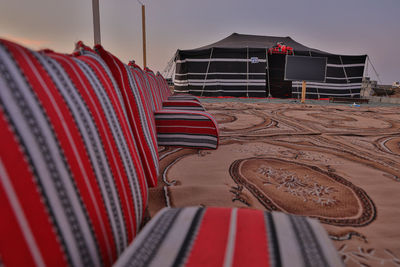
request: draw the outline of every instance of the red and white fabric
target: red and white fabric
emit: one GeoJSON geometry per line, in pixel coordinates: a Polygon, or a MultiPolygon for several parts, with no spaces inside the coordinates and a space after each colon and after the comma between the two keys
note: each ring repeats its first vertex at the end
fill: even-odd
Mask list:
{"type": "Polygon", "coordinates": [[[317,220],[276,212],[269,213],[258,210],[243,209],[187,207],[187,208],[174,209],[166,208],[160,211],[142,230],[136,239],[121,256],[115,265],[117,267],[136,266],[134,267],[149,266],[243,266],[288,267],[305,266],[309,267],[334,266],[343,266],[331,241],[323,228],[317,220]]]}
{"type": "Polygon", "coordinates": [[[158,72],[157,72],[156,76],[159,87],[163,92],[164,98],[162,99],[169,100],[189,100],[199,102],[201,101],[196,97],[191,95],[172,95],[167,82],[163,76],[158,72]]]}
{"type": "Polygon", "coordinates": [[[205,111],[205,109],[200,102],[201,101],[190,99],[180,99],[176,97],[172,100],[168,100],[168,93],[169,89],[165,87],[163,82],[160,82],[160,78],[155,75],[153,71],[148,68],[145,68],[144,72],[149,84],[152,95],[154,99],[155,106],[155,110],[164,109],[173,109],[192,110],[205,111]]]}
{"type": "Polygon", "coordinates": [[[0,172],[0,266],[110,266],[116,262],[117,266],[341,266],[341,262],[326,233],[317,221],[302,217],[244,209],[190,207],[178,209],[163,209],[138,235],[147,203],[148,187],[128,118],[129,109],[124,107],[118,84],[104,61],[99,60],[99,56],[82,44],[77,45],[81,49],[72,56],[49,51],[35,52],[14,43],[0,39],[0,172]]]}
{"type": "Polygon", "coordinates": [[[211,115],[205,112],[196,111],[170,110],[165,109],[155,112],[155,117],[157,133],[157,140],[159,145],[166,146],[174,146],[195,148],[208,149],[217,149],[219,142],[219,133],[216,120],[211,115]]]}
{"type": "Polygon", "coordinates": [[[35,52],[8,41],[0,40],[0,211],[0,253],[2,266],[92,266],[111,265],[134,238],[140,228],[148,197],[148,188],[125,112],[120,104],[120,97],[114,89],[115,82],[107,68],[90,55],[79,55],[71,56],[49,52],[35,52]]]}
{"type": "Polygon", "coordinates": [[[123,63],[116,57],[106,50],[100,45],[95,45],[95,51],[102,57],[97,59],[100,61],[104,60],[111,71],[118,85],[116,90],[120,90],[127,113],[130,124],[137,144],[140,157],[145,173],[147,179],[148,185],[152,187],[157,185],[157,181],[159,166],[159,161],[155,123],[154,115],[151,109],[151,107],[145,104],[146,99],[142,91],[137,88],[140,83],[138,76],[137,77],[131,68],[123,63]]]}
{"type": "Polygon", "coordinates": [[[147,102],[152,104],[152,109],[154,112],[155,122],[157,133],[157,141],[158,145],[167,146],[187,147],[205,149],[215,149],[218,147],[219,139],[219,134],[218,125],[215,119],[208,113],[200,111],[169,109],[163,109],[161,104],[160,106],[161,96],[154,98],[154,94],[157,90],[157,83],[154,74],[150,75],[150,71],[148,72],[141,70],[141,68],[132,62],[129,65],[138,77],[136,80],[136,88],[139,89],[147,102]]]}

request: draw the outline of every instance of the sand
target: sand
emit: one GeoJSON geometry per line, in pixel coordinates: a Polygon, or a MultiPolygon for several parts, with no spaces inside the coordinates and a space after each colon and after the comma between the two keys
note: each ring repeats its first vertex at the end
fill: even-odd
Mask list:
{"type": "Polygon", "coordinates": [[[223,102],[204,104],[206,108],[218,121],[220,130],[220,147],[216,150],[202,150],[160,147],[161,171],[158,188],[151,189],[149,210],[152,215],[164,206],[179,207],[191,205],[241,207],[265,210],[276,210],[294,214],[310,216],[319,219],[328,232],[347,266],[400,266],[400,106],[374,107],[351,107],[347,105],[317,105],[223,102]]]}

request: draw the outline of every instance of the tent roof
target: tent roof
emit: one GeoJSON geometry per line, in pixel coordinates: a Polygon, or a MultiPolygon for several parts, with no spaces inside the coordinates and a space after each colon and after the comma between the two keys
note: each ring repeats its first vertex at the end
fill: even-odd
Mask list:
{"type": "Polygon", "coordinates": [[[255,35],[248,35],[242,34],[234,33],[229,36],[217,42],[201,47],[194,49],[185,50],[190,51],[203,50],[213,48],[242,48],[246,47],[253,48],[270,48],[277,44],[277,42],[282,42],[286,45],[290,46],[296,51],[301,51],[306,52],[310,51],[319,53],[330,54],[326,52],[308,47],[301,44],[297,42],[290,37],[265,36],[255,35]]]}

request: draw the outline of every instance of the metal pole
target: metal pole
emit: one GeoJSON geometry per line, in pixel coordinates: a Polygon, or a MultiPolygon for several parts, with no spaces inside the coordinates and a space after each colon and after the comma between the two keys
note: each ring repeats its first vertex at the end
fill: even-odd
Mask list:
{"type": "Polygon", "coordinates": [[[269,69],[269,62],[268,57],[269,53],[268,55],[268,50],[266,47],[266,70],[267,74],[268,86],[268,97],[270,98],[272,97],[270,91],[270,84],[269,69]]]}
{"type": "Polygon", "coordinates": [[[202,89],[200,97],[201,96],[203,96],[203,94],[206,84],[207,77],[209,70],[211,60],[213,53],[213,47],[212,47],[210,52],[210,56],[206,71],[205,78],[204,80],[202,89]]]}
{"type": "Polygon", "coordinates": [[[143,49],[143,65],[145,69],[147,67],[146,52],[146,34],[145,17],[145,7],[142,3],[142,31],[143,49]]]}
{"type": "Polygon", "coordinates": [[[99,0],[92,0],[93,19],[94,31],[94,45],[99,44],[101,44],[100,27],[100,19],[99,4],[99,0]]]}
{"type": "Polygon", "coordinates": [[[247,65],[247,89],[246,96],[249,97],[249,91],[248,93],[249,87],[249,48],[247,45],[247,61],[246,59],[247,65]]]}

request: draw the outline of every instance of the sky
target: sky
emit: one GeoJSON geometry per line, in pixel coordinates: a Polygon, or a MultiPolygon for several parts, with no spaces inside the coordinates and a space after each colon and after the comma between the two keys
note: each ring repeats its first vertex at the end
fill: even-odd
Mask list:
{"type": "MultiPolygon", "coordinates": [[[[367,54],[378,73],[382,83],[389,84],[400,79],[400,0],[285,0],[279,1],[257,0],[142,0],[146,7],[147,51],[147,64],[151,69],[162,72],[177,49],[188,49],[195,48],[221,40],[234,32],[245,34],[283,36],[288,36],[307,46],[329,52],[350,55],[367,54]]],[[[89,45],[93,45],[92,0],[0,0],[0,38],[12,40],[33,49],[49,48],[58,52],[71,53],[75,42],[80,40],[89,45]]],[[[100,0],[101,35],[102,45],[109,51],[126,63],[133,59],[142,66],[141,7],[137,0],[100,0]]],[[[370,64],[367,74],[374,80],[378,79],[370,64]]]]}

